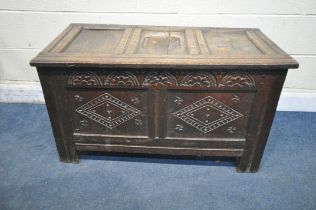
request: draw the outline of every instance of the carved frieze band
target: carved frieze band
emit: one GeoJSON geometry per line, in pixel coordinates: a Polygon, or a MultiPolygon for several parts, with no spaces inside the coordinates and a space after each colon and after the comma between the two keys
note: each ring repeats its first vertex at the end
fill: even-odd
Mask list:
{"type": "Polygon", "coordinates": [[[177,87],[177,86],[184,87],[238,87],[236,88],[245,87],[255,87],[255,81],[253,77],[249,74],[244,72],[237,72],[227,73],[223,75],[217,79],[213,74],[206,72],[199,72],[187,73],[179,82],[174,75],[168,72],[160,72],[158,71],[145,73],[144,79],[142,80],[138,79],[136,75],[130,72],[126,71],[112,71],[106,78],[103,84],[99,76],[92,72],[76,72],[70,75],[68,82],[69,85],[84,85],[88,86],[101,85],[119,87],[142,86],[177,87]]]}
{"type": "Polygon", "coordinates": [[[110,73],[107,77],[105,81],[105,85],[110,86],[120,86],[124,87],[125,86],[139,86],[139,83],[136,77],[136,76],[129,72],[124,71],[124,72],[115,71],[115,72],[110,73]]]}
{"type": "Polygon", "coordinates": [[[212,87],[216,86],[216,80],[214,76],[209,73],[201,72],[197,72],[199,73],[193,73],[186,75],[183,79],[181,83],[181,86],[193,87],[197,86],[198,87],[212,87]]]}
{"type": "Polygon", "coordinates": [[[242,73],[235,72],[227,74],[220,80],[219,87],[253,87],[255,86],[255,82],[254,78],[250,75],[246,73],[242,73]]]}
{"type": "Polygon", "coordinates": [[[149,74],[148,74],[145,78],[143,83],[141,83],[145,86],[167,86],[174,87],[178,86],[178,84],[177,80],[174,76],[167,72],[154,72],[149,74]]]}
{"type": "Polygon", "coordinates": [[[85,85],[89,86],[98,85],[102,85],[102,83],[99,77],[95,73],[91,72],[75,72],[70,75],[68,82],[69,85],[85,85]]]}

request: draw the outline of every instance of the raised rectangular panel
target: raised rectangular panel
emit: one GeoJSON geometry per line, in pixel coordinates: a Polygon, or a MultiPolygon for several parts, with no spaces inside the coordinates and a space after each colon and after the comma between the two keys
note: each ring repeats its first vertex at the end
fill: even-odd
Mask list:
{"type": "Polygon", "coordinates": [[[166,102],[162,110],[164,110],[164,122],[161,124],[164,125],[164,138],[168,138],[197,139],[228,138],[226,139],[234,138],[241,139],[246,137],[247,125],[251,110],[251,106],[254,99],[255,93],[254,91],[244,91],[212,90],[200,91],[169,90],[166,95],[166,102]]]}
{"type": "Polygon", "coordinates": [[[95,29],[83,28],[73,39],[63,50],[62,48],[62,52],[69,53],[79,53],[106,54],[113,53],[119,43],[122,36],[124,32],[124,30],[113,29],[107,30],[109,29],[95,29]]]}
{"type": "Polygon", "coordinates": [[[224,32],[218,31],[204,31],[204,38],[211,53],[211,54],[222,55],[261,55],[263,54],[254,44],[249,38],[245,32],[246,31],[234,31],[236,32],[228,31],[224,32]]]}
{"type": "Polygon", "coordinates": [[[69,112],[72,112],[72,120],[74,132],[77,134],[83,134],[106,135],[110,137],[115,135],[127,138],[149,138],[152,134],[152,120],[149,119],[153,116],[152,109],[151,110],[153,101],[150,97],[148,90],[133,90],[101,89],[79,89],[71,88],[69,92],[69,102],[71,104],[69,112]]]}

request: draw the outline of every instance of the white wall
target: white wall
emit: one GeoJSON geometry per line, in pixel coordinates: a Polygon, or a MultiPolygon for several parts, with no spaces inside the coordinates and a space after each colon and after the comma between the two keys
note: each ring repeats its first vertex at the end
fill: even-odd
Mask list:
{"type": "Polygon", "coordinates": [[[97,23],[155,25],[203,26],[238,27],[255,27],[260,29],[283,49],[300,62],[300,70],[290,70],[285,85],[284,91],[294,92],[316,92],[316,49],[316,0],[238,0],[170,0],[88,0],[19,0],[0,0],[0,81],[7,86],[9,81],[15,85],[16,81],[39,81],[34,68],[29,67],[29,60],[33,57],[43,48],[71,22],[97,23]]]}

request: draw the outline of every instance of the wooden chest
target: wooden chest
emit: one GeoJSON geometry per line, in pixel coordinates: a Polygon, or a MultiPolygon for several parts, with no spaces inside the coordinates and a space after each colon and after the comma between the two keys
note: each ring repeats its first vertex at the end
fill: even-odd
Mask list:
{"type": "Polygon", "coordinates": [[[159,27],[107,25],[72,24],[30,62],[32,66],[36,66],[43,90],[60,158],[63,162],[78,162],[80,151],[96,151],[204,156],[226,156],[237,157],[237,170],[241,172],[254,172],[258,169],[288,68],[298,68],[298,63],[283,51],[257,29],[159,27]]]}

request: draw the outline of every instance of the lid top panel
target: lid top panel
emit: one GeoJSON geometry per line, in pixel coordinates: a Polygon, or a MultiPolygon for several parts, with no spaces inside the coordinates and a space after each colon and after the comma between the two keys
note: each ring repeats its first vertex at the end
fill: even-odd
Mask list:
{"type": "Polygon", "coordinates": [[[196,67],[209,68],[222,66],[231,68],[243,66],[267,66],[278,68],[294,68],[298,66],[297,62],[289,56],[257,29],[215,28],[171,27],[132,26],[110,25],[71,24],[49,45],[35,58],[31,61],[31,65],[38,66],[65,66],[90,66],[141,67],[151,67],[155,68],[155,66],[166,67],[173,65],[180,67],[196,67]]]}

